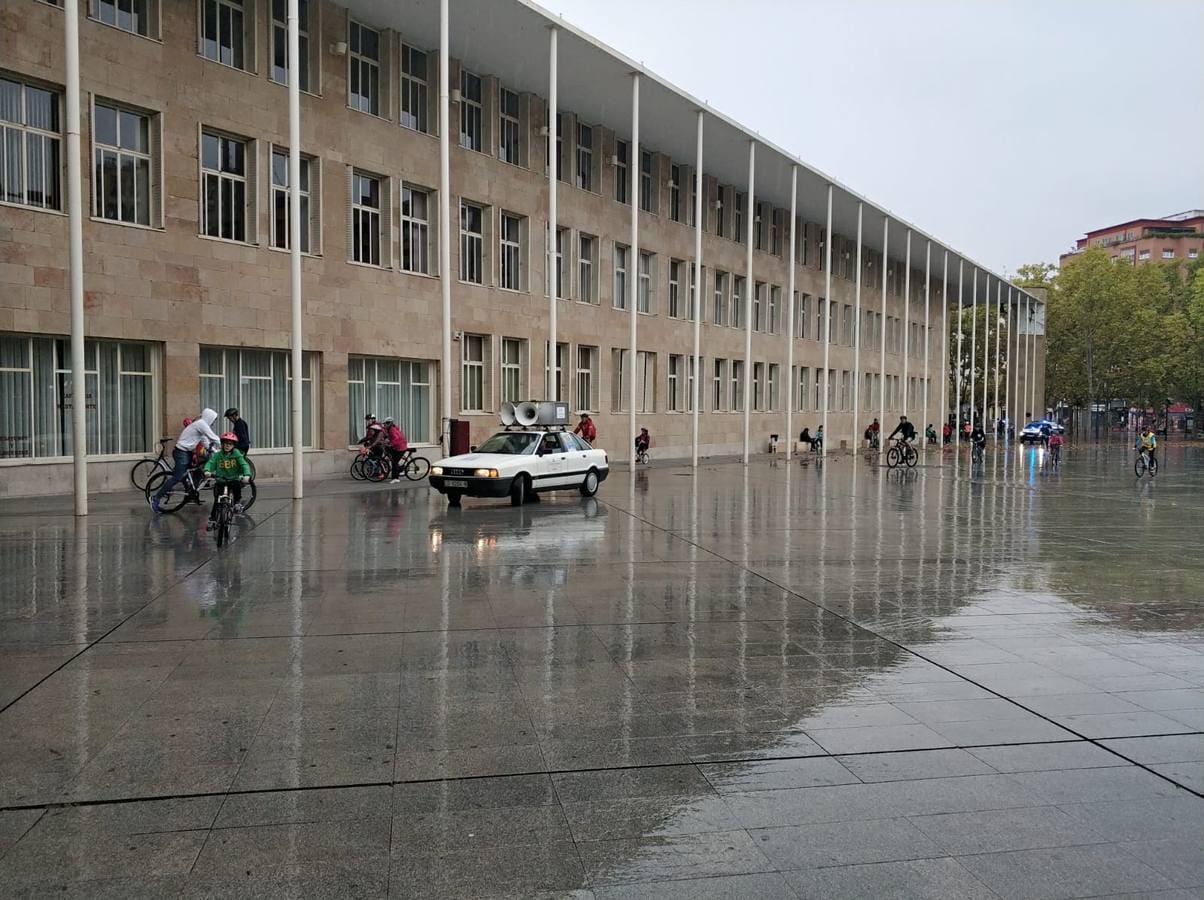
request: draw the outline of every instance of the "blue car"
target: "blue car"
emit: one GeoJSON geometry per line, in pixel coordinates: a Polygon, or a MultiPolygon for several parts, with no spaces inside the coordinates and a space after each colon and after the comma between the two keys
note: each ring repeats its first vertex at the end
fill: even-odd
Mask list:
{"type": "Polygon", "coordinates": [[[1049,419],[1030,421],[1022,430],[1020,436],[1021,443],[1038,442],[1043,441],[1043,432],[1060,434],[1064,432],[1063,426],[1049,419]]]}

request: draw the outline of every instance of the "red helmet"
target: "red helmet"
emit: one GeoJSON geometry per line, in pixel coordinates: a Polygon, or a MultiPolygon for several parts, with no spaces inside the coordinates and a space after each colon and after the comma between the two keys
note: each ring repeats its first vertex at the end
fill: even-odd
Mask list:
{"type": "Polygon", "coordinates": [[[236,443],[238,442],[238,438],[236,434],[232,432],[225,432],[220,435],[221,442],[227,442],[236,443]]]}

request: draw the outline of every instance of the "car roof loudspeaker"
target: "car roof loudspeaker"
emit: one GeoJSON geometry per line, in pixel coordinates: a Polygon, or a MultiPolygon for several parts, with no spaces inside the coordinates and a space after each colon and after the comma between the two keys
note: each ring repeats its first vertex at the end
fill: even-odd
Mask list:
{"type": "Polygon", "coordinates": [[[500,411],[500,419],[503,426],[511,426],[517,423],[516,408],[512,402],[506,401],[501,404],[500,411]]]}
{"type": "Polygon", "coordinates": [[[525,427],[537,424],[539,411],[537,404],[530,401],[523,401],[515,406],[515,419],[517,424],[525,427]]]}

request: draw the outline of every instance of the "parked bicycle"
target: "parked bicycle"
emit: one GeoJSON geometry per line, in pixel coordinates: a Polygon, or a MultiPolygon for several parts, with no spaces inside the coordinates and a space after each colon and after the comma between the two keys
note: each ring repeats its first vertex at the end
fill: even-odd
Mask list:
{"type": "Polygon", "coordinates": [[[1134,463],[1134,469],[1136,477],[1140,478],[1147,473],[1152,477],[1156,476],[1158,469],[1157,459],[1149,454],[1148,450],[1142,449],[1134,463]]]}
{"type": "Polygon", "coordinates": [[[904,465],[909,468],[914,468],[918,462],[918,450],[905,440],[895,440],[887,452],[887,466],[892,469],[900,465],[904,465]]]}
{"type": "Polygon", "coordinates": [[[361,481],[365,480],[377,483],[388,480],[391,470],[391,461],[375,453],[369,452],[368,448],[364,447],[359,450],[350,467],[351,478],[361,481]]]}
{"type": "MultiPolygon", "coordinates": [[[[200,492],[205,486],[206,477],[201,466],[194,466],[189,468],[183,479],[172,487],[160,500],[159,507],[162,512],[176,512],[190,501],[198,505],[202,503],[200,492]]],[[[147,482],[144,493],[149,504],[166,480],[171,477],[171,472],[156,472],[147,482]]],[[[241,505],[243,510],[250,509],[257,497],[256,483],[253,479],[244,486],[241,505]]]]}
{"type": "Polygon", "coordinates": [[[167,457],[166,448],[174,439],[170,437],[164,437],[159,440],[159,452],[157,457],[145,457],[134,463],[130,475],[133,486],[139,490],[144,491],[149,480],[155,473],[160,471],[168,473],[172,472],[172,464],[167,457]]]}

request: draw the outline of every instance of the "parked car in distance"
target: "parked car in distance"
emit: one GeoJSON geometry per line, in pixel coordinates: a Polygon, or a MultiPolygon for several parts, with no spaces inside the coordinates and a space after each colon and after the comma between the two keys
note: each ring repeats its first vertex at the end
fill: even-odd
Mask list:
{"type": "Polygon", "coordinates": [[[1060,434],[1064,432],[1063,426],[1049,419],[1030,421],[1022,430],[1020,436],[1021,443],[1038,442],[1042,440],[1042,434],[1044,426],[1048,426],[1050,433],[1056,433],[1060,434]]]}

